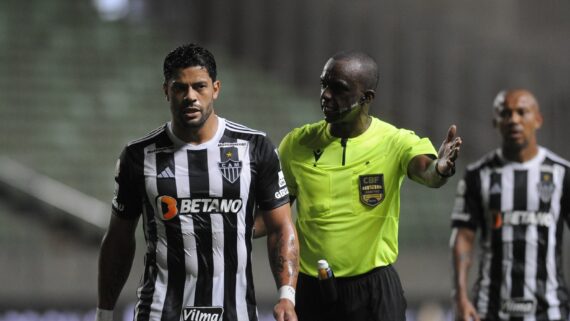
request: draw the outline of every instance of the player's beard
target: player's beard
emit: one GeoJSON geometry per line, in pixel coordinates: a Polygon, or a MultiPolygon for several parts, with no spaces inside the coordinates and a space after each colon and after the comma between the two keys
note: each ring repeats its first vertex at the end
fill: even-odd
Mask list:
{"type": "Polygon", "coordinates": [[[194,129],[194,130],[202,128],[212,114],[213,112],[213,108],[212,103],[205,108],[198,108],[200,109],[199,113],[199,117],[187,120],[185,115],[184,108],[179,112],[178,116],[179,122],[182,128],[190,129],[194,129]]]}

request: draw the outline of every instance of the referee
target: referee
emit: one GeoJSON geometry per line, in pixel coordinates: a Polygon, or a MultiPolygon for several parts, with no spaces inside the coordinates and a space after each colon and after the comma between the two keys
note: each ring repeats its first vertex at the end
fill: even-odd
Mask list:
{"type": "Polygon", "coordinates": [[[370,105],[374,99],[378,78],[378,66],[369,55],[359,52],[340,52],[327,61],[321,75],[321,108],[324,114],[324,120],[292,130],[282,141],[279,149],[284,172],[292,200],[296,200],[298,216],[296,222],[300,246],[300,267],[295,308],[300,321],[328,320],[405,320],[406,303],[398,275],[392,266],[398,255],[398,226],[400,211],[400,186],[406,176],[417,182],[430,187],[440,187],[453,175],[455,162],[462,142],[456,135],[455,125],[451,127],[438,153],[428,139],[419,137],[411,131],[399,128],[369,115],[370,105]],[[321,259],[327,259],[335,275],[338,297],[335,302],[330,294],[320,290],[316,262],[321,259]]]}
{"type": "Polygon", "coordinates": [[[465,177],[459,182],[455,204],[451,218],[453,229],[451,240],[454,265],[454,296],[456,320],[510,320],[515,321],[568,320],[569,314],[568,290],[562,276],[562,248],[564,221],[570,226],[570,163],[537,143],[536,131],[542,126],[543,121],[538,102],[529,90],[518,89],[499,92],[495,100],[492,120],[502,136],[502,145],[467,167],[465,177]],[[479,231],[481,250],[479,275],[474,291],[474,303],[468,298],[467,277],[477,230],[479,231]]]}

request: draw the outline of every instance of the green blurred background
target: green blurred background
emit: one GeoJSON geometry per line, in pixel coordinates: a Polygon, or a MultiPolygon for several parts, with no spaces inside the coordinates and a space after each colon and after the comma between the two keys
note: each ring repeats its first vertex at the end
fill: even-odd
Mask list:
{"type": "MultiPolygon", "coordinates": [[[[496,93],[502,88],[525,87],[536,93],[543,110],[545,125],[538,134],[542,144],[569,159],[570,93],[570,2],[557,1],[541,2],[517,0],[493,1],[410,0],[394,1],[354,0],[273,1],[107,0],[1,0],[0,13],[0,321],[27,315],[21,311],[65,311],[88,311],[96,305],[96,272],[98,245],[109,216],[115,161],[125,143],[143,135],[169,119],[169,110],[161,92],[163,56],[182,43],[199,42],[215,54],[223,90],[214,107],[220,116],[266,131],[275,144],[293,127],[321,119],[319,104],[319,74],[327,58],[339,50],[356,49],[370,53],[380,64],[381,80],[371,113],[397,126],[412,129],[439,146],[450,124],[456,124],[464,142],[457,176],[439,190],[429,190],[409,181],[404,184],[400,230],[400,257],[397,264],[410,306],[410,319],[417,318],[417,310],[434,303],[448,314],[451,273],[448,247],[449,221],[455,186],[464,166],[498,145],[498,137],[491,125],[491,103],[496,93]]],[[[277,297],[267,263],[264,239],[255,242],[256,288],[262,319],[277,297]]],[[[142,268],[142,256],[139,250],[129,280],[118,305],[127,311],[135,298],[135,290],[142,268]]]]}

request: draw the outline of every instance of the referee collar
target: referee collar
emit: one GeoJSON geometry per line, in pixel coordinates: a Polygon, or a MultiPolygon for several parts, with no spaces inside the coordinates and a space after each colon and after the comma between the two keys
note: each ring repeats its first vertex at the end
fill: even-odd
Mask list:
{"type": "MultiPolygon", "coordinates": [[[[372,137],[376,134],[375,129],[376,131],[376,127],[380,124],[380,120],[372,116],[370,116],[371,120],[370,124],[366,130],[358,136],[354,137],[348,138],[348,141],[354,142],[365,141],[372,137]]],[[[324,130],[326,140],[328,140],[333,141],[337,139],[342,139],[339,137],[333,136],[330,132],[330,128],[327,122],[323,121],[325,125],[325,132],[324,130]]]]}

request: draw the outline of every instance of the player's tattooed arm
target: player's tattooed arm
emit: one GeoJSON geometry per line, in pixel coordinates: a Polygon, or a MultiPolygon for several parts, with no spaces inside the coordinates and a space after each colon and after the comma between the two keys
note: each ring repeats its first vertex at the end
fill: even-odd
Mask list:
{"type": "Polygon", "coordinates": [[[281,233],[277,235],[269,235],[268,240],[268,246],[270,254],[270,263],[277,286],[286,285],[296,284],[291,281],[295,280],[298,273],[298,248],[295,235],[291,233],[288,237],[281,233]],[[275,238],[275,240],[271,240],[271,238],[275,238]]]}
{"type": "Polygon", "coordinates": [[[294,227],[291,220],[290,208],[288,204],[264,213],[264,220],[267,230],[267,242],[270,264],[277,287],[288,285],[296,287],[299,262],[298,239],[294,227]]]}
{"type": "Polygon", "coordinates": [[[453,228],[450,244],[452,249],[453,264],[453,296],[456,308],[456,320],[479,320],[477,313],[468,296],[468,274],[472,261],[473,246],[475,238],[475,231],[467,228],[453,228]]]}

